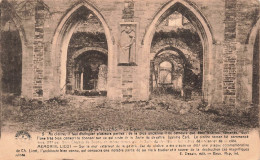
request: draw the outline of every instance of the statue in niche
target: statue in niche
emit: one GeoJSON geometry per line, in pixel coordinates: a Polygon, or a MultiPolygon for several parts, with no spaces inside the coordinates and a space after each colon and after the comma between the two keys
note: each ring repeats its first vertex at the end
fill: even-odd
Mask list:
{"type": "Polygon", "coordinates": [[[132,26],[132,25],[127,24],[122,26],[123,30],[121,32],[119,46],[120,50],[119,63],[123,64],[128,63],[134,63],[135,61],[135,39],[136,41],[135,35],[135,31],[132,26]]]}

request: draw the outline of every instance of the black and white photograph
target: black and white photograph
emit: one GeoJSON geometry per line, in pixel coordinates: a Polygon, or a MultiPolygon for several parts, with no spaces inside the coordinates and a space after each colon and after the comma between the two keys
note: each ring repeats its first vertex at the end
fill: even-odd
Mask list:
{"type": "Polygon", "coordinates": [[[10,156],[0,156],[0,159],[54,159],[56,155],[63,156],[63,152],[75,154],[75,157],[66,154],[60,159],[175,159],[219,159],[260,160],[260,138],[259,134],[260,108],[260,0],[254,0],[0,0],[0,104],[1,108],[0,133],[0,146],[5,146],[4,141],[11,140],[18,145],[10,148],[10,156]],[[91,138],[104,140],[99,142],[85,140],[91,138]],[[33,146],[29,149],[23,149],[27,144],[33,146]],[[130,151],[134,156],[129,158],[128,155],[130,151]],[[119,140],[128,139],[127,143],[119,140]],[[177,144],[183,145],[181,150],[177,144]],[[107,151],[111,156],[105,156],[107,151]],[[241,149],[234,148],[235,144],[241,149]]]}

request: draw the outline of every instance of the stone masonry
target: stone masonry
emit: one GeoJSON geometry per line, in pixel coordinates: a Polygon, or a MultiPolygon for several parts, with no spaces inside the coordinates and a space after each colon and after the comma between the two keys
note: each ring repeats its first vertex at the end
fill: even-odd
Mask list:
{"type": "Polygon", "coordinates": [[[226,0],[225,3],[225,28],[224,32],[225,36],[224,44],[225,42],[224,48],[223,63],[224,61],[223,72],[223,91],[224,99],[223,101],[228,104],[226,105],[230,105],[234,106],[235,105],[236,91],[236,44],[236,9],[237,0],[226,0]]]}
{"type": "Polygon", "coordinates": [[[35,11],[35,32],[33,50],[33,54],[34,74],[34,80],[33,89],[34,89],[33,93],[33,97],[36,98],[42,98],[43,96],[43,74],[44,54],[44,25],[45,13],[45,9],[46,9],[43,3],[43,2],[38,1],[36,2],[35,11]]]}
{"type": "Polygon", "coordinates": [[[192,24],[200,37],[203,48],[203,88],[202,86],[203,99],[211,105],[221,105],[233,107],[245,106],[252,104],[253,72],[253,52],[256,34],[259,29],[259,0],[216,0],[212,1],[198,0],[137,0],[133,1],[115,0],[81,0],[77,1],[65,0],[3,0],[1,3],[9,4],[11,9],[9,13],[15,25],[19,31],[22,44],[22,91],[21,95],[28,98],[46,100],[66,93],[66,64],[68,56],[68,46],[71,38],[77,26],[90,17],[94,15],[102,26],[106,39],[108,60],[107,65],[108,69],[107,78],[107,98],[112,100],[131,101],[148,100],[150,96],[150,61],[154,55],[151,44],[153,36],[158,26],[164,19],[175,11],[184,15],[192,24]],[[128,24],[136,24],[135,35],[135,60],[134,64],[124,65],[119,65],[120,44],[121,24],[127,25],[128,24]],[[83,18],[79,18],[80,13],[83,18]]]}

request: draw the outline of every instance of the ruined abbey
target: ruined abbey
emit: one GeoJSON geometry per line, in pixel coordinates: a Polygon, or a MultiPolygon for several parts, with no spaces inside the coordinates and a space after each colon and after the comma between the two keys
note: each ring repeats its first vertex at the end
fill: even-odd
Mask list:
{"type": "Polygon", "coordinates": [[[45,100],[64,94],[69,94],[81,96],[106,96],[109,100],[130,101],[145,101],[151,98],[151,94],[160,94],[164,92],[180,95],[186,99],[196,96],[202,98],[209,106],[222,107],[230,107],[242,109],[251,105],[259,106],[260,92],[259,82],[260,74],[259,65],[260,37],[260,4],[258,0],[216,0],[212,1],[204,0],[2,0],[1,5],[1,74],[2,92],[16,94],[27,98],[45,100]]]}

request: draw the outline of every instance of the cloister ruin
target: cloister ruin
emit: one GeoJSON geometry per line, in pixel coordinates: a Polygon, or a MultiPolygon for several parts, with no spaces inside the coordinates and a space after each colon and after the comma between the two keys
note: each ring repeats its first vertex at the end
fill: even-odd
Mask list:
{"type": "Polygon", "coordinates": [[[259,11],[259,0],[216,0],[209,3],[203,0],[134,0],[81,0],[77,1],[63,0],[52,1],[48,0],[1,0],[1,74],[2,92],[7,93],[13,93],[31,99],[46,100],[64,94],[70,94],[90,96],[107,96],[107,99],[123,101],[146,101],[158,90],[162,90],[188,98],[192,96],[199,96],[210,106],[231,107],[242,109],[251,105],[259,106],[259,32],[260,28],[259,11]]]}

